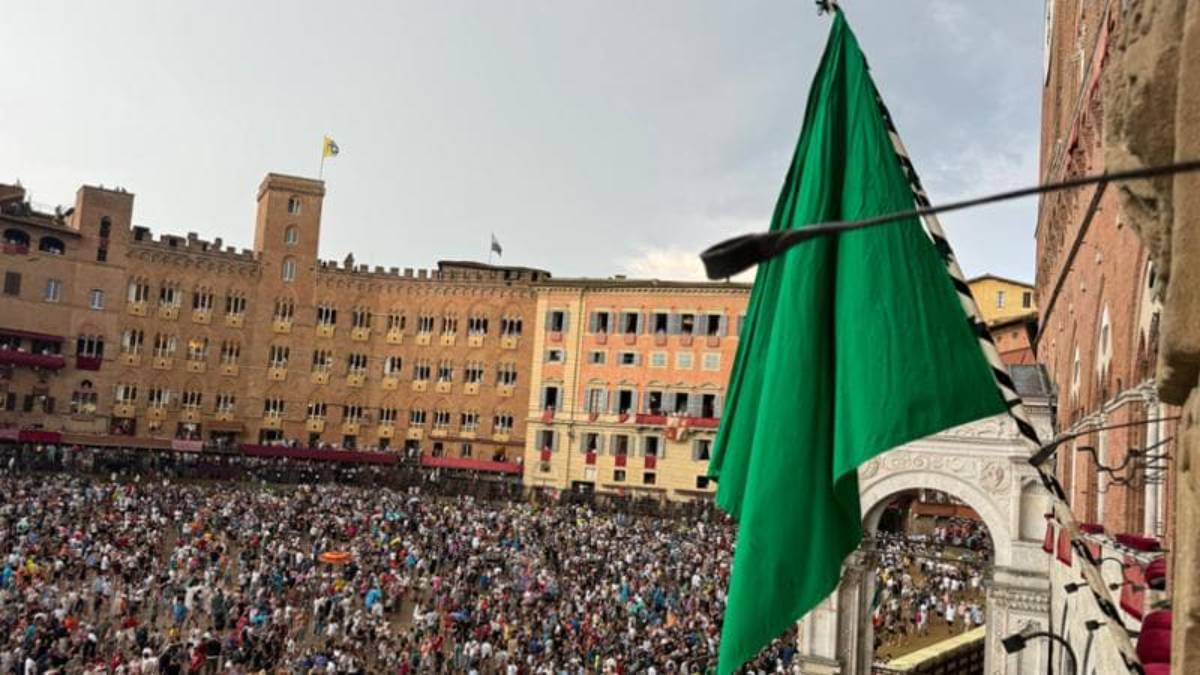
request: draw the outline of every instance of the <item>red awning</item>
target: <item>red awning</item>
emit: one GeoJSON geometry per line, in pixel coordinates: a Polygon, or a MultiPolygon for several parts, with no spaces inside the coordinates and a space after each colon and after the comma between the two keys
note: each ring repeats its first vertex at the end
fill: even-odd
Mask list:
{"type": "Polygon", "coordinates": [[[47,369],[62,369],[65,365],[65,357],[57,354],[38,354],[10,349],[0,349],[0,364],[6,364],[46,368],[47,369]]]}
{"type": "Polygon", "coordinates": [[[494,473],[501,473],[518,475],[522,473],[522,465],[515,462],[501,462],[467,458],[440,457],[424,456],[421,459],[421,465],[427,467],[478,471],[494,473]]]}
{"type": "Polygon", "coordinates": [[[1073,556],[1071,545],[1071,541],[1068,530],[1064,527],[1059,530],[1057,546],[1057,559],[1068,566],[1072,564],[1073,556]]]}
{"type": "Polygon", "coordinates": [[[18,440],[22,442],[45,443],[60,443],[63,435],[59,432],[35,429],[29,430],[20,430],[18,440]]]}
{"type": "Polygon", "coordinates": [[[0,335],[28,339],[38,340],[61,343],[64,339],[63,337],[54,335],[16,329],[0,327],[0,335]]]}

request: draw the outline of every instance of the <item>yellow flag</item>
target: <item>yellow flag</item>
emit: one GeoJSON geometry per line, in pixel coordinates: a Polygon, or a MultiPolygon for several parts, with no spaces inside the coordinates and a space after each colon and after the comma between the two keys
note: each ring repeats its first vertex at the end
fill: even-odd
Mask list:
{"type": "Polygon", "coordinates": [[[339,148],[335,141],[331,137],[326,135],[323,142],[323,157],[331,157],[339,155],[339,148]]]}

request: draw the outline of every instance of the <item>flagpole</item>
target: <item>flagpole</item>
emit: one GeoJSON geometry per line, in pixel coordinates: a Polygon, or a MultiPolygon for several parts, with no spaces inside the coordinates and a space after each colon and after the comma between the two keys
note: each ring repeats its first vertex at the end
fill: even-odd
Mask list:
{"type": "Polygon", "coordinates": [[[323,180],[323,169],[325,161],[325,151],[323,146],[322,150],[318,176],[319,180],[323,180]]]}

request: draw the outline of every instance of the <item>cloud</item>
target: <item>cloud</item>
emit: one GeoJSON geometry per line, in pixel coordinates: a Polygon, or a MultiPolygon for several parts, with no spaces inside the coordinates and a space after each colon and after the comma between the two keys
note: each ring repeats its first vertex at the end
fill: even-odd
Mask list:
{"type": "MultiPolygon", "coordinates": [[[[643,248],[636,254],[623,259],[620,266],[629,277],[642,278],[679,281],[707,281],[699,251],[675,247],[653,249],[643,248]]],[[[733,278],[734,281],[747,282],[753,281],[754,272],[751,270],[733,278]]]]}

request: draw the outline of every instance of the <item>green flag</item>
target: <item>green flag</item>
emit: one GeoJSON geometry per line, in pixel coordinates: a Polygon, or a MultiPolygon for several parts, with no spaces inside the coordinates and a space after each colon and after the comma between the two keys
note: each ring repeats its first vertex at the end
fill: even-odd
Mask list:
{"type": "MultiPolygon", "coordinates": [[[[739,521],[720,651],[719,673],[731,673],[829,595],[839,582],[842,560],[859,545],[862,532],[856,468],[893,447],[1006,409],[942,258],[917,219],[912,220],[820,238],[795,247],[759,266],[708,474],[719,481],[717,503],[739,521]]],[[[826,221],[860,219],[914,207],[913,194],[888,136],[865,59],[839,10],[810,93],[801,136],[772,220],[772,231],[826,221]]]]}

